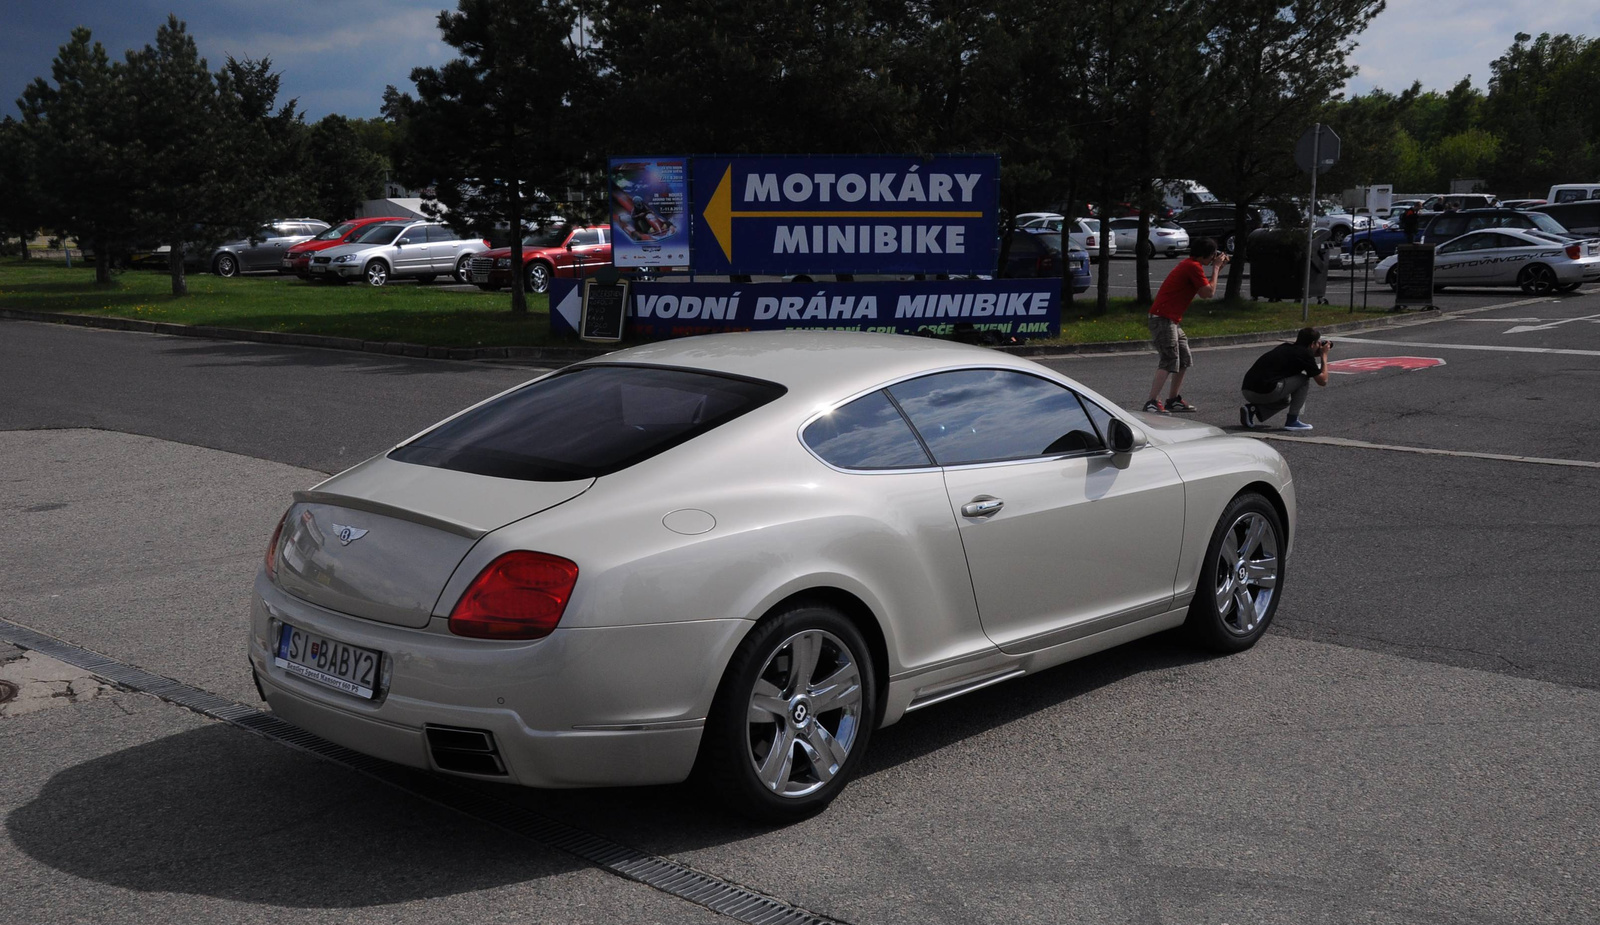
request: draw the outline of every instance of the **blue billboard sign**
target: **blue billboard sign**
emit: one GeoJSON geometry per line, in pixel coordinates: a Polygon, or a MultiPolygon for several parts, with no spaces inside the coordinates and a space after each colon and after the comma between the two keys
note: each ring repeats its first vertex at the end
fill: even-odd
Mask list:
{"type": "Polygon", "coordinates": [[[943,155],[935,156],[696,156],[692,161],[693,267],[702,274],[899,273],[930,274],[987,274],[995,271],[998,219],[999,157],[994,155],[943,155]]]}
{"type": "MultiPolygon", "coordinates": [[[[687,282],[642,282],[631,285],[623,335],[628,338],[655,339],[748,330],[845,330],[892,333],[952,334],[957,324],[970,324],[975,330],[1020,337],[1049,337],[1059,334],[1061,314],[1059,279],[1018,279],[837,283],[780,283],[746,284],[687,282]]],[[[579,279],[553,279],[549,295],[552,332],[557,335],[577,335],[582,303],[579,279]]]]}

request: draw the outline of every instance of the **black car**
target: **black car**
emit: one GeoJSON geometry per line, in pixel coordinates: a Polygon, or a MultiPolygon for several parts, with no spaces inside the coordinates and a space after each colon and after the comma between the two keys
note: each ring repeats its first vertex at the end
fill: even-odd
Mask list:
{"type": "Polygon", "coordinates": [[[1570,233],[1587,237],[1600,235],[1600,200],[1564,202],[1538,206],[1530,210],[1547,215],[1554,219],[1570,233]]]}
{"type": "Polygon", "coordinates": [[[1246,210],[1247,227],[1236,227],[1234,204],[1225,203],[1209,203],[1182,211],[1174,220],[1189,233],[1191,245],[1201,237],[1213,238],[1224,253],[1233,254],[1250,232],[1260,228],[1274,228],[1278,223],[1276,214],[1269,208],[1250,206],[1246,210]]]}
{"type": "Polygon", "coordinates": [[[1581,236],[1569,234],[1567,226],[1542,211],[1527,211],[1504,208],[1482,208],[1439,213],[1426,225],[1419,224],[1421,243],[1441,244],[1467,232],[1496,227],[1540,230],[1571,238],[1581,236]]]}

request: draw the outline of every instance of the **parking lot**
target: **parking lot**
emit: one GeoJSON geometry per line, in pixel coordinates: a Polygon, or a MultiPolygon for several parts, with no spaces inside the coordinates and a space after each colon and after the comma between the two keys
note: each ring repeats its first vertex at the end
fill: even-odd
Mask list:
{"type": "MultiPolygon", "coordinates": [[[[1441,293],[1446,318],[1337,337],[1332,360],[1369,358],[1310,396],[1311,434],[1261,433],[1290,459],[1299,497],[1299,528],[1276,623],[1259,647],[1232,658],[1201,657],[1163,636],[975,693],[911,716],[876,737],[866,771],[822,817],[774,830],[729,819],[687,787],[560,792],[450,785],[321,756],[244,728],[260,706],[244,658],[247,596],[266,539],[290,492],[362,460],[460,407],[528,378],[531,370],[0,321],[0,481],[0,640],[32,631],[242,706],[209,715],[0,641],[0,676],[26,691],[0,723],[8,771],[0,781],[0,892],[38,921],[264,922],[305,915],[350,922],[728,922],[684,894],[760,893],[777,921],[897,922],[1474,923],[1596,921],[1600,899],[1592,869],[1600,841],[1600,648],[1591,629],[1600,580],[1593,553],[1600,516],[1600,440],[1587,399],[1600,383],[1600,299],[1593,288],[1536,300],[1509,289],[1441,293]],[[645,882],[654,862],[703,876],[645,882]]],[[[1184,391],[1205,421],[1237,431],[1238,380],[1264,345],[1200,349],[1184,391]]],[[[1044,361],[1130,408],[1142,402],[1156,361],[1140,353],[1044,361]]],[[[1113,295],[1132,295],[1132,259],[1112,262],[1113,295]]]]}

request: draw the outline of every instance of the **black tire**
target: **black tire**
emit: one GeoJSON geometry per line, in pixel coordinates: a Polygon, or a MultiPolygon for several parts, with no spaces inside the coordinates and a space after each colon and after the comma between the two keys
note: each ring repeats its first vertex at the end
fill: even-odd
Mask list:
{"type": "Polygon", "coordinates": [[[1370,259],[1375,251],[1374,245],[1368,240],[1356,241],[1352,246],[1353,255],[1356,259],[1365,260],[1370,259]]]}
{"type": "Polygon", "coordinates": [[[550,264],[540,260],[529,262],[525,271],[525,292],[540,294],[549,292],[551,279],[553,275],[553,268],[550,264]]]}
{"type": "Polygon", "coordinates": [[[1334,226],[1330,232],[1330,240],[1335,245],[1341,245],[1349,236],[1354,230],[1344,226],[1334,226]]]}
{"type": "Polygon", "coordinates": [[[1141,253],[1148,259],[1155,257],[1155,249],[1152,242],[1146,240],[1139,243],[1135,252],[1135,256],[1141,253]]]}
{"type": "Polygon", "coordinates": [[[473,255],[469,254],[463,256],[458,260],[452,273],[452,275],[458,283],[465,283],[469,282],[468,273],[473,255]]]}
{"type": "Polygon", "coordinates": [[[240,266],[237,258],[230,254],[221,254],[213,261],[213,271],[216,275],[227,278],[233,278],[240,275],[240,266]]]}
{"type": "Polygon", "coordinates": [[[1398,275],[1396,267],[1392,267],[1386,272],[1385,281],[1385,285],[1392,290],[1397,290],[1398,286],[1398,275]]]}
{"type": "Polygon", "coordinates": [[[436,274],[424,274],[416,277],[416,282],[419,284],[428,284],[433,282],[436,278],[436,274]]]}
{"type": "Polygon", "coordinates": [[[1555,292],[1560,284],[1554,271],[1549,267],[1543,264],[1531,264],[1522,270],[1518,279],[1519,285],[1523,292],[1532,295],[1547,295],[1555,292]]]}
{"type": "Polygon", "coordinates": [[[1249,491],[1235,497],[1222,514],[1207,548],[1183,630],[1197,646],[1219,652],[1238,652],[1253,646],[1270,624],[1280,600],[1284,574],[1285,533],[1278,512],[1265,496],[1249,491]]]}
{"type": "Polygon", "coordinates": [[[380,259],[376,259],[369,262],[364,269],[364,277],[367,283],[374,287],[382,287],[390,280],[390,267],[386,262],[380,259]]]}
{"type": "Polygon", "coordinates": [[[1224,253],[1231,255],[1235,254],[1236,242],[1236,235],[1230,231],[1222,240],[1220,246],[1224,253]]]}
{"type": "Polygon", "coordinates": [[[707,719],[695,775],[713,800],[745,816],[768,822],[791,823],[820,812],[838,795],[861,764],[878,717],[878,690],[869,647],[854,623],[832,607],[800,600],[763,618],[739,645],[726,669],[707,719]],[[807,646],[815,644],[809,678],[795,678],[795,662],[807,646]],[[822,767],[809,756],[823,753],[818,743],[827,749],[828,767],[822,767]],[[847,681],[818,689],[816,680],[842,677],[847,681]],[[783,711],[760,712],[760,701],[772,702],[783,711]],[[764,783],[757,761],[762,761],[774,783],[764,783]],[[842,705],[825,709],[824,691],[842,705]],[[752,711],[768,720],[751,722],[752,711]],[[819,709],[810,712],[813,697],[819,709]],[[837,757],[842,743],[844,758],[837,757]]]}

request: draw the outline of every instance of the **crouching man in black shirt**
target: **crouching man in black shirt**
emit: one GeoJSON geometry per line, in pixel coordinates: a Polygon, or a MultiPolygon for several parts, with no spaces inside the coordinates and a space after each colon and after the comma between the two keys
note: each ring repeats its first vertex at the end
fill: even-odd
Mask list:
{"type": "Polygon", "coordinates": [[[1299,330],[1294,344],[1281,344],[1259,357],[1246,373],[1240,390],[1245,402],[1240,408],[1240,423],[1247,428],[1254,428],[1282,410],[1289,409],[1284,429],[1309,432],[1313,427],[1299,419],[1308,395],[1310,382],[1315,381],[1320,387],[1327,384],[1326,358],[1331,348],[1331,342],[1321,339],[1318,330],[1309,327],[1299,330]]]}

